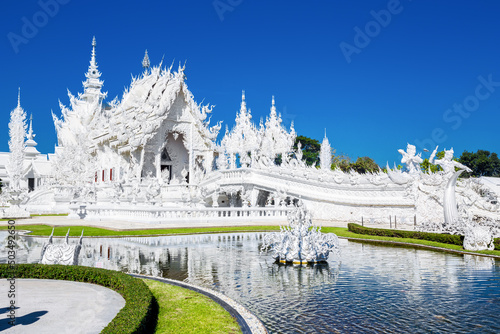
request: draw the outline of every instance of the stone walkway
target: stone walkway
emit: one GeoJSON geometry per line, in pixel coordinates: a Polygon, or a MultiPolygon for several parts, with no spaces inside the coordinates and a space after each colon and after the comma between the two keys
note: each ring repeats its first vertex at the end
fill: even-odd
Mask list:
{"type": "Polygon", "coordinates": [[[3,279],[0,282],[0,332],[5,333],[41,334],[68,333],[74,334],[81,333],[100,333],[115,316],[125,304],[123,297],[116,292],[103,286],[79,282],[56,280],[22,279],[16,279],[15,287],[16,295],[15,301],[17,308],[15,312],[17,325],[11,326],[7,317],[9,310],[6,306],[11,302],[7,295],[10,287],[7,280],[3,279]]]}

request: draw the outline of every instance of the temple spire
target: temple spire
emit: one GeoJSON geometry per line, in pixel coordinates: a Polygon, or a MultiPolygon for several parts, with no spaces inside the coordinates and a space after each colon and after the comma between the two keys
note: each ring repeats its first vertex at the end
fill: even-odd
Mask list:
{"type": "Polygon", "coordinates": [[[30,114],[30,122],[29,129],[27,137],[28,140],[34,140],[32,139],[36,136],[33,133],[32,122],[32,118],[33,120],[32,114],[30,114]]]}
{"type": "Polygon", "coordinates": [[[82,99],[88,102],[93,101],[97,98],[100,104],[103,100],[107,93],[102,93],[101,89],[103,85],[103,81],[100,78],[101,74],[98,70],[98,66],[96,60],[96,40],[94,35],[92,42],[92,47],[91,58],[87,73],[85,75],[86,79],[83,83],[84,91],[82,99]]]}
{"type": "Polygon", "coordinates": [[[31,113],[30,115],[30,119],[29,130],[26,136],[27,139],[25,143],[26,146],[24,150],[25,156],[29,159],[34,158],[40,154],[40,152],[34,147],[38,145],[37,144],[35,140],[34,142],[34,137],[36,136],[33,132],[32,120],[33,118],[31,113]]]}
{"type": "Polygon", "coordinates": [[[95,46],[96,48],[96,41],[95,36],[93,36],[92,45],[92,46],[91,63],[90,61],[91,65],[92,66],[97,68],[96,59],[95,46]]]}
{"type": "Polygon", "coordinates": [[[274,94],[272,97],[271,115],[275,116],[277,115],[276,111],[275,102],[274,94]]]}
{"type": "Polygon", "coordinates": [[[245,95],[245,91],[243,89],[242,92],[242,98],[241,107],[240,111],[245,112],[246,112],[247,108],[246,107],[245,95]]]}
{"type": "Polygon", "coordinates": [[[17,107],[20,108],[21,107],[20,102],[20,87],[18,87],[18,102],[17,107]]]}
{"type": "Polygon", "coordinates": [[[150,62],[147,49],[146,48],[145,53],[142,63],[142,67],[143,67],[145,72],[147,72],[147,71],[150,66],[150,62]]]}

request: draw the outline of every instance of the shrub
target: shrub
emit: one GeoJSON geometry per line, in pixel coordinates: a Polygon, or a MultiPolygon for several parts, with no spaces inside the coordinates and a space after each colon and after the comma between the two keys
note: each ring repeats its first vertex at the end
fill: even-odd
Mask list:
{"type": "MultiPolygon", "coordinates": [[[[385,229],[369,228],[360,225],[352,223],[348,223],[348,230],[354,233],[368,235],[383,236],[387,237],[419,239],[424,240],[437,242],[456,245],[463,246],[463,242],[464,236],[458,235],[445,234],[424,232],[397,230],[385,229]]],[[[500,250],[500,238],[495,238],[494,240],[495,250],[500,250]]]]}
{"type": "Polygon", "coordinates": [[[147,333],[154,332],[158,311],[158,307],[157,303],[149,289],[144,282],[140,280],[123,273],[104,269],[79,266],[49,265],[35,264],[19,264],[14,266],[14,271],[6,264],[0,264],[0,278],[7,278],[14,272],[16,278],[59,279],[97,284],[111,289],[121,294],[126,302],[125,306],[121,309],[115,317],[101,333],[147,333]]]}
{"type": "Polygon", "coordinates": [[[349,231],[359,234],[371,235],[380,236],[400,238],[407,238],[418,239],[456,245],[463,245],[463,236],[457,235],[444,234],[412,231],[398,230],[384,229],[372,228],[364,227],[360,225],[352,223],[349,223],[348,226],[349,231]]]}

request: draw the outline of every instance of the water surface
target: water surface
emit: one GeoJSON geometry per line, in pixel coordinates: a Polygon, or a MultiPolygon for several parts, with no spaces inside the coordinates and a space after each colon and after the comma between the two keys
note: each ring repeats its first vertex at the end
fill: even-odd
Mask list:
{"type": "MultiPolygon", "coordinates": [[[[171,278],[207,287],[221,292],[241,303],[260,318],[271,333],[500,333],[500,262],[490,258],[467,255],[458,255],[408,248],[387,247],[341,240],[341,255],[331,257],[326,265],[310,267],[295,267],[275,264],[268,254],[260,254],[259,247],[262,242],[263,233],[234,233],[230,234],[160,237],[110,238],[85,238],[78,262],[83,265],[171,278]]],[[[40,260],[41,245],[48,239],[26,237],[19,240],[18,263],[34,263],[40,260]]],[[[6,255],[4,247],[0,252],[0,262],[5,262],[6,255]]],[[[55,239],[54,243],[63,242],[63,239],[55,239]]]]}

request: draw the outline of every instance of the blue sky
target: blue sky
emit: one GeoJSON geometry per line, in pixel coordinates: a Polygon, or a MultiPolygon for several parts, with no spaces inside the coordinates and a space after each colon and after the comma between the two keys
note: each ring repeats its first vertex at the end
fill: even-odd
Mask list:
{"type": "Polygon", "coordinates": [[[58,101],[68,105],[67,88],[74,94],[80,93],[90,57],[92,35],[97,38],[97,59],[109,100],[122,94],[124,87],[129,86],[131,77],[142,73],[141,62],[146,48],[154,65],[164,59],[164,65],[186,61],[187,84],[197,100],[215,105],[211,122],[220,121],[232,127],[244,88],[255,122],[269,114],[272,94],[285,123],[295,122],[296,133],[322,140],[325,127],[332,147],[356,160],[357,156],[370,156],[382,165],[401,160],[397,150],[408,142],[432,149],[436,143],[442,148],[454,147],[456,154],[484,149],[500,153],[499,127],[500,121],[500,27],[498,23],[500,4],[496,1],[469,1],[439,2],[427,0],[353,1],[251,1],[247,0],[169,1],[100,1],[54,0],[26,1],[4,0],[0,14],[0,114],[1,118],[0,151],[8,151],[8,131],[9,113],[17,104],[17,88],[21,86],[21,104],[33,117],[38,149],[44,153],[53,152],[56,138],[50,110],[60,115],[58,101]]]}

